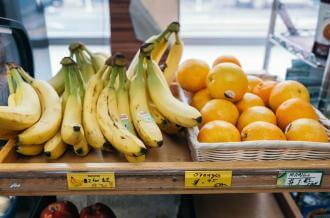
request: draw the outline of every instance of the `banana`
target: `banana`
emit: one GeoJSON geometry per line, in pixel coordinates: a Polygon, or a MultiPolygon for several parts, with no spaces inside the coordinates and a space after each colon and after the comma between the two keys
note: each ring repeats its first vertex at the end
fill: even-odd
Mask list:
{"type": "Polygon", "coordinates": [[[18,145],[20,146],[16,146],[15,149],[17,153],[27,156],[35,156],[41,154],[43,151],[44,145],[22,145],[24,146],[18,145]]]}
{"type": "Polygon", "coordinates": [[[74,150],[75,154],[82,157],[87,155],[89,153],[90,149],[90,148],[87,141],[85,136],[84,133],[83,128],[82,130],[82,138],[80,142],[78,143],[73,145],[74,150]]]}
{"type": "Polygon", "coordinates": [[[169,33],[169,34],[160,39],[159,42],[155,42],[154,44],[154,48],[151,53],[151,58],[157,63],[159,63],[163,55],[167,49],[169,45],[168,38],[169,37],[171,33],[169,33]]]}
{"type": "Polygon", "coordinates": [[[107,61],[108,55],[105,54],[100,52],[96,53],[91,52],[83,43],[82,48],[85,52],[86,51],[91,58],[91,61],[95,72],[97,72],[104,66],[106,59],[107,61]]]}
{"type": "Polygon", "coordinates": [[[121,54],[119,53],[118,52],[114,58],[114,71],[117,71],[119,75],[119,86],[117,90],[117,100],[119,116],[122,123],[126,128],[129,131],[133,134],[136,135],[132,121],[130,111],[129,100],[128,85],[129,81],[127,81],[126,73],[125,68],[125,57],[121,54]]]}
{"type": "MultiPolygon", "coordinates": [[[[136,130],[137,130],[138,134],[147,146],[152,147],[160,147],[163,143],[163,139],[162,134],[159,128],[150,114],[149,109],[148,110],[146,83],[144,77],[144,71],[143,64],[144,60],[144,56],[140,51],[139,60],[136,69],[136,73],[132,79],[129,90],[130,102],[130,109],[133,122],[136,130]]],[[[144,47],[142,45],[141,49],[144,47]]]]}
{"type": "Polygon", "coordinates": [[[182,40],[180,38],[178,32],[175,32],[175,41],[173,45],[171,47],[167,58],[165,64],[165,68],[163,69],[164,75],[169,86],[172,83],[175,78],[177,70],[178,70],[179,64],[181,60],[183,52],[184,45],[182,40]]]}
{"type": "Polygon", "coordinates": [[[8,103],[8,107],[14,107],[16,106],[15,97],[15,93],[14,82],[11,74],[7,74],[7,78],[9,90],[8,103]]]}
{"type": "Polygon", "coordinates": [[[157,108],[154,103],[149,101],[149,104],[148,104],[150,112],[155,121],[159,127],[162,131],[168,134],[176,134],[183,130],[183,127],[179,125],[172,122],[162,115],[157,108]]]}
{"type": "Polygon", "coordinates": [[[128,131],[122,124],[119,119],[116,96],[116,90],[114,89],[114,85],[116,78],[116,76],[113,71],[108,85],[103,89],[99,97],[97,104],[97,120],[100,126],[101,130],[106,138],[113,146],[116,149],[122,153],[127,154],[131,156],[140,156],[146,154],[147,150],[142,142],[135,136],[128,131]]]}
{"type": "Polygon", "coordinates": [[[42,144],[47,141],[57,133],[60,127],[62,119],[62,108],[60,99],[57,93],[51,85],[44,81],[31,78],[22,68],[17,69],[21,75],[35,90],[38,94],[41,104],[42,110],[42,114],[38,122],[18,135],[18,144],[23,145],[42,144]]]}
{"type": "Polygon", "coordinates": [[[82,104],[80,94],[80,90],[77,77],[70,71],[68,71],[67,79],[65,82],[69,84],[69,94],[64,111],[63,120],[61,128],[61,135],[64,142],[68,144],[73,145],[78,144],[82,140],[83,136],[83,132],[81,122],[82,124],[82,104]]]}
{"type": "Polygon", "coordinates": [[[83,108],[83,126],[85,131],[85,135],[89,145],[96,149],[102,149],[107,142],[101,131],[101,130],[97,122],[95,122],[96,118],[96,106],[98,98],[104,86],[103,81],[101,81],[101,77],[105,72],[110,70],[107,65],[104,65],[98,73],[92,76],[90,80],[87,85],[86,92],[84,97],[83,108]]]}
{"type": "Polygon", "coordinates": [[[162,115],[172,122],[181,126],[186,127],[192,127],[197,125],[202,122],[202,118],[200,112],[194,108],[190,106],[185,104],[174,97],[171,92],[167,84],[164,84],[164,81],[160,78],[162,73],[158,65],[149,58],[147,58],[147,77],[148,89],[152,100],[162,115]]]}
{"type": "Polygon", "coordinates": [[[83,78],[86,83],[88,82],[91,77],[91,76],[95,74],[95,71],[90,57],[86,51],[84,50],[83,49],[84,45],[83,44],[78,42],[79,43],[74,43],[70,44],[69,49],[71,53],[74,57],[75,56],[77,64],[81,72],[83,78]]]}
{"type": "Polygon", "coordinates": [[[56,91],[59,94],[57,95],[61,95],[63,93],[65,84],[65,77],[63,71],[62,73],[62,68],[61,68],[54,77],[51,78],[48,82],[56,91]]]}
{"type": "Polygon", "coordinates": [[[53,160],[57,159],[62,156],[65,152],[67,148],[67,144],[64,143],[61,137],[61,134],[59,130],[56,135],[51,138],[50,140],[45,143],[44,148],[44,153],[48,158],[49,159],[53,160]]]}
{"type": "Polygon", "coordinates": [[[125,158],[126,158],[128,162],[133,163],[137,163],[144,162],[146,157],[147,156],[143,155],[137,157],[126,155],[125,154],[125,158]]]}
{"type": "Polygon", "coordinates": [[[17,86],[15,92],[15,107],[4,106],[0,106],[0,122],[1,128],[9,130],[22,130],[27,128],[31,126],[38,121],[39,117],[40,119],[41,111],[40,104],[38,96],[34,89],[27,83],[23,81],[23,80],[17,71],[16,67],[10,66],[11,68],[10,70],[12,74],[17,86]]]}

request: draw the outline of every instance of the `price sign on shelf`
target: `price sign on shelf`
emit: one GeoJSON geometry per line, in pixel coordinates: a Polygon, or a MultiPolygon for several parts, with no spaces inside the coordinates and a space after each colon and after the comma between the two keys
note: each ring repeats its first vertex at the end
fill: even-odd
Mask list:
{"type": "Polygon", "coordinates": [[[113,172],[109,172],[105,173],[101,172],[103,173],[68,173],[67,175],[67,179],[68,189],[71,190],[88,190],[107,189],[111,189],[115,188],[115,176],[113,172]]]}
{"type": "Polygon", "coordinates": [[[277,178],[277,186],[282,187],[307,187],[320,186],[322,182],[323,172],[321,171],[280,171],[277,178]]]}
{"type": "Polygon", "coordinates": [[[231,186],[232,178],[232,171],[185,171],[185,187],[188,188],[216,188],[229,187],[231,186]]]}

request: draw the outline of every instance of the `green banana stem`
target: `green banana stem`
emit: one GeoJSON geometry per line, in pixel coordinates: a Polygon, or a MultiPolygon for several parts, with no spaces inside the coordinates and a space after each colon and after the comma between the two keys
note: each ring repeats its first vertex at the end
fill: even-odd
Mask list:
{"type": "Polygon", "coordinates": [[[108,85],[109,88],[115,88],[114,85],[115,87],[115,83],[118,73],[117,69],[115,67],[114,66],[111,71],[110,78],[108,85]]]}
{"type": "Polygon", "coordinates": [[[17,69],[21,76],[25,81],[31,84],[34,80],[29,74],[25,71],[24,70],[22,67],[18,67],[17,69]]]}
{"type": "Polygon", "coordinates": [[[9,91],[10,94],[14,94],[15,92],[15,87],[13,79],[13,76],[11,72],[7,66],[6,65],[7,76],[6,74],[8,83],[9,91]]]}
{"type": "Polygon", "coordinates": [[[14,79],[16,84],[18,87],[22,85],[22,83],[24,83],[23,79],[22,78],[16,68],[12,68],[11,71],[13,78],[14,79]]]}
{"type": "Polygon", "coordinates": [[[125,67],[118,67],[119,79],[119,85],[118,89],[124,89],[126,88],[127,80],[127,76],[125,71],[125,67]]]}

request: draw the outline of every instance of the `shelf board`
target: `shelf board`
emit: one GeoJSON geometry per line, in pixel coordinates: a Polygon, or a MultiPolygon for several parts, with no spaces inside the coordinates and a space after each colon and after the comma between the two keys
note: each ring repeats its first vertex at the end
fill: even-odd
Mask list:
{"type": "Polygon", "coordinates": [[[272,43],[280,46],[303,61],[309,65],[313,67],[324,67],[326,63],[326,61],[322,59],[318,58],[311,52],[314,40],[314,36],[309,33],[310,32],[304,33],[304,31],[301,35],[295,36],[290,36],[290,35],[286,33],[278,34],[273,34],[269,36],[269,39],[272,43]]]}
{"type": "Polygon", "coordinates": [[[107,154],[93,152],[84,158],[76,157],[73,153],[68,151],[63,157],[55,161],[48,162],[43,156],[32,157],[30,158],[19,156],[14,152],[13,140],[9,142],[0,153],[0,158],[4,151],[6,153],[0,166],[0,193],[4,195],[54,195],[109,194],[115,195],[122,194],[190,194],[213,193],[241,193],[293,191],[293,189],[281,188],[276,188],[276,180],[278,171],[287,169],[298,170],[308,169],[309,170],[323,170],[324,174],[322,186],[317,188],[294,189],[294,191],[330,191],[330,161],[258,161],[214,162],[192,162],[190,158],[188,146],[185,141],[184,137],[174,137],[165,136],[165,141],[164,146],[159,149],[152,150],[147,156],[146,162],[142,163],[128,163],[121,157],[117,154],[107,154]],[[111,190],[77,191],[71,191],[67,189],[66,174],[69,172],[115,172],[116,178],[116,188],[111,190]],[[232,186],[228,188],[212,189],[213,188],[197,189],[186,189],[184,186],[184,172],[187,170],[231,170],[233,173],[232,186]]]}

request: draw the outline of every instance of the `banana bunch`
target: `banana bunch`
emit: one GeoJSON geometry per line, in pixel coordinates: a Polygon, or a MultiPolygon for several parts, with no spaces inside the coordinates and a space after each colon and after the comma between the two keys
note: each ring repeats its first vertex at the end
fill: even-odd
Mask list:
{"type": "MultiPolygon", "coordinates": [[[[92,53],[83,43],[79,42],[76,42],[69,45],[70,56],[74,58],[78,64],[79,67],[86,82],[87,82],[90,77],[94,74],[98,72],[104,64],[105,60],[107,59],[108,55],[101,52],[92,53]]],[[[65,89],[65,78],[62,67],[56,75],[49,80],[48,83],[53,86],[56,91],[59,95],[61,95],[65,89]]]]}

